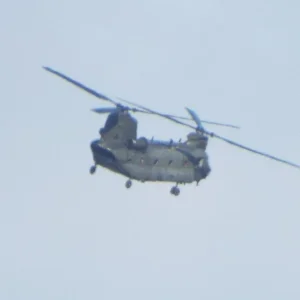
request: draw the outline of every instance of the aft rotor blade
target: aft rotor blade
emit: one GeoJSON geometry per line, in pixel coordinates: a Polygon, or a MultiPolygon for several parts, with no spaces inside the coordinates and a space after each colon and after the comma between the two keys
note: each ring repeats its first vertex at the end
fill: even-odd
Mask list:
{"type": "Polygon", "coordinates": [[[109,102],[117,106],[119,105],[118,103],[104,95],[92,89],[73,79],[63,74],[48,67],[43,67],[46,71],[51,72],[51,73],[56,75],[74,85],[93,95],[98,98],[109,102]]]}
{"type": "MultiPolygon", "coordinates": [[[[300,165],[284,160],[274,156],[251,148],[240,144],[223,137],[211,132],[207,131],[208,130],[203,130],[203,133],[211,137],[215,137],[230,144],[243,149],[251,152],[271,159],[291,166],[300,169],[300,165]]],[[[186,126],[195,130],[197,130],[197,127],[192,126],[188,124],[175,119],[167,115],[162,114],[147,108],[140,105],[137,105],[132,102],[127,101],[124,101],[132,105],[135,105],[143,109],[152,113],[163,117],[177,123],[181,125],[186,126]]]]}
{"type": "Polygon", "coordinates": [[[120,98],[117,98],[127,103],[136,106],[144,110],[149,113],[151,113],[155,115],[157,115],[170,120],[178,124],[186,126],[195,130],[197,128],[191,125],[178,120],[173,117],[169,115],[160,113],[145,107],[141,105],[136,104],[133,102],[128,101],[120,98]]]}
{"type": "Polygon", "coordinates": [[[228,143],[228,144],[236,146],[243,149],[254,153],[271,159],[277,161],[291,166],[296,168],[300,169],[300,165],[288,161],[274,156],[257,150],[253,149],[228,139],[213,133],[207,132],[205,133],[211,136],[211,137],[215,137],[219,139],[228,143]]]}
{"type": "Polygon", "coordinates": [[[204,123],[212,125],[220,126],[224,127],[228,127],[236,129],[240,129],[240,127],[238,126],[224,123],[214,122],[205,120],[201,120],[202,123],[204,123]]]}
{"type": "MultiPolygon", "coordinates": [[[[168,119],[174,121],[177,119],[179,119],[193,121],[193,119],[185,117],[168,114],[165,114],[154,111],[143,106],[139,104],[126,100],[122,98],[117,98],[124,102],[128,104],[133,105],[140,108],[157,115],[164,117],[168,117],[168,119]]],[[[200,122],[212,125],[227,127],[235,128],[236,129],[240,129],[240,127],[239,126],[223,123],[215,122],[204,120],[203,120],[200,122]]],[[[183,123],[182,122],[178,124],[186,125],[191,128],[195,129],[195,128],[188,125],[189,124],[183,123]]]]}
{"type": "Polygon", "coordinates": [[[191,116],[193,120],[194,120],[197,125],[197,129],[201,131],[204,131],[204,127],[203,127],[200,119],[196,113],[192,110],[188,108],[186,108],[186,109],[191,116]]]}
{"type": "MultiPolygon", "coordinates": [[[[235,125],[223,123],[209,121],[205,120],[201,120],[202,123],[204,123],[212,125],[220,126],[224,127],[228,127],[236,129],[240,129],[240,127],[235,125]]],[[[172,118],[185,120],[192,121],[193,121],[193,119],[186,117],[179,116],[175,115],[168,114],[164,114],[164,115],[172,118]]]]}

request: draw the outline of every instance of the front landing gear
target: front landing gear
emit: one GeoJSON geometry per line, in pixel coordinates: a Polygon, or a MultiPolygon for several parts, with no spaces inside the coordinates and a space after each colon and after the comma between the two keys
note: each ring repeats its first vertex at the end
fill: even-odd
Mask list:
{"type": "Polygon", "coordinates": [[[95,173],[96,171],[96,165],[92,166],[90,168],[90,173],[91,175],[95,173]]]}
{"type": "Polygon", "coordinates": [[[173,187],[172,187],[170,191],[171,194],[177,196],[180,194],[180,190],[177,185],[173,187]]]}
{"type": "Polygon", "coordinates": [[[132,181],[129,179],[128,179],[125,184],[125,186],[128,190],[132,185],[132,181]]]}

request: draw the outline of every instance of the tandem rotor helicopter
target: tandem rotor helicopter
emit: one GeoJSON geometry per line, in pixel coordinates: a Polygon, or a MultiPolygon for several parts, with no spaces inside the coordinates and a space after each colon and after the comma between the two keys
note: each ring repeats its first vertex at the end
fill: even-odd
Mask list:
{"type": "Polygon", "coordinates": [[[90,169],[91,174],[95,173],[97,166],[101,166],[127,178],[125,186],[130,189],[133,180],[144,182],[172,182],[174,185],[169,192],[177,197],[180,193],[179,184],[185,184],[194,182],[198,185],[200,181],[206,178],[211,172],[208,155],[206,151],[209,137],[214,137],[232,145],[286,164],[300,169],[300,165],[295,164],[268,154],[258,151],[242,145],[216,134],[206,130],[202,124],[205,123],[215,125],[231,127],[237,127],[233,125],[201,120],[195,112],[190,108],[186,108],[191,118],[187,118],[160,113],[132,102],[121,99],[119,100],[132,106],[128,107],[98,92],[63,74],[48,67],[42,67],[47,71],[52,73],[98,98],[113,104],[115,107],[91,109],[98,114],[109,114],[106,120],[104,127],[99,130],[100,138],[92,141],[90,145],[93,157],[94,163],[90,169]],[[183,126],[189,127],[194,130],[188,134],[186,141],[173,142],[173,140],[167,141],[158,141],[137,136],[138,121],[131,116],[130,112],[156,115],[169,120],[183,126]],[[196,127],[182,121],[183,119],[189,120],[193,120],[196,125],[196,127]]]}

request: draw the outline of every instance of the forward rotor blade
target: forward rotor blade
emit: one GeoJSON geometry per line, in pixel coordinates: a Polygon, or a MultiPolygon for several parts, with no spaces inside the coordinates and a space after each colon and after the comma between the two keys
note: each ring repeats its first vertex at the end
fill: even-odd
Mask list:
{"type": "Polygon", "coordinates": [[[111,113],[117,111],[117,109],[113,107],[109,107],[105,108],[99,108],[91,109],[92,111],[100,114],[109,113],[111,113]]]}
{"type": "Polygon", "coordinates": [[[151,114],[153,113],[142,110],[134,108],[126,107],[119,108],[109,107],[105,107],[103,108],[99,108],[91,109],[91,111],[101,114],[104,113],[109,113],[116,112],[120,110],[126,110],[136,112],[147,114],[151,114]]]}
{"type": "MultiPolygon", "coordinates": [[[[152,113],[160,116],[167,117],[171,120],[175,121],[175,119],[179,119],[192,121],[193,119],[185,117],[167,114],[160,113],[147,108],[139,104],[126,100],[122,98],[117,98],[120,100],[128,104],[133,105],[140,108],[152,113]]],[[[240,127],[239,126],[223,123],[215,122],[204,120],[202,120],[202,123],[204,123],[212,125],[227,127],[238,129],[240,129],[240,127]]],[[[188,127],[193,128],[195,127],[188,126],[188,127]]],[[[183,126],[183,122],[178,124],[182,124],[183,126]]],[[[184,125],[187,125],[185,122],[184,125]]]]}
{"type": "Polygon", "coordinates": [[[63,74],[48,67],[45,67],[43,66],[44,69],[49,72],[56,75],[74,85],[93,95],[98,98],[109,102],[117,106],[119,105],[118,103],[104,95],[90,88],[71,78],[63,74]]]}
{"type": "MultiPolygon", "coordinates": [[[[73,79],[49,67],[47,67],[43,66],[44,69],[49,72],[56,75],[81,89],[98,98],[109,102],[117,106],[122,106],[121,104],[106,96],[92,89],[73,79]]],[[[191,120],[190,118],[166,114],[162,114],[152,111],[149,110],[142,106],[132,102],[124,100],[125,99],[119,99],[127,103],[143,109],[145,111],[132,108],[127,108],[130,110],[137,112],[152,114],[156,114],[162,116],[167,117],[171,120],[175,121],[175,117],[177,119],[191,120]]],[[[202,123],[205,123],[213,125],[224,126],[239,129],[239,127],[234,125],[221,123],[214,122],[202,120],[202,123]]],[[[183,123],[178,123],[181,124],[183,123]]]]}
{"type": "Polygon", "coordinates": [[[254,153],[271,159],[277,161],[291,166],[296,168],[300,169],[300,165],[298,165],[292,162],[287,161],[266,153],[253,149],[228,139],[213,133],[207,132],[205,133],[211,136],[211,137],[215,137],[230,144],[243,149],[254,153]]]}

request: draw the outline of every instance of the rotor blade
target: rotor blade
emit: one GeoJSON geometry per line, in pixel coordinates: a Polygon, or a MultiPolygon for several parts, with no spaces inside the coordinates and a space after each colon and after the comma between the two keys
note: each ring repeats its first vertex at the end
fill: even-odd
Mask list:
{"type": "Polygon", "coordinates": [[[300,165],[298,165],[292,162],[287,161],[266,153],[256,150],[240,144],[228,139],[213,133],[207,132],[206,130],[206,134],[210,135],[211,137],[215,137],[219,139],[228,143],[228,144],[236,146],[243,149],[254,153],[271,159],[277,161],[291,166],[300,169],[300,165]]]}
{"type": "Polygon", "coordinates": [[[113,107],[109,107],[105,108],[99,108],[91,109],[92,111],[100,114],[105,113],[111,113],[117,111],[117,109],[113,107]]]}
{"type": "MultiPolygon", "coordinates": [[[[215,137],[228,143],[235,146],[254,153],[271,159],[300,169],[300,165],[284,160],[268,154],[253,149],[242,145],[240,144],[218,135],[214,133],[204,130],[203,132],[209,136],[214,137],[215,137]]],[[[135,105],[145,110],[157,115],[161,116],[179,124],[186,126],[195,130],[197,130],[197,128],[188,124],[185,123],[177,120],[167,115],[162,114],[147,108],[140,105],[136,105],[135,103],[127,101],[124,101],[132,105],[135,105]]]]}
{"type": "Polygon", "coordinates": [[[119,105],[118,103],[104,95],[90,88],[71,78],[63,74],[48,67],[44,67],[43,65],[43,67],[45,70],[54,74],[74,85],[82,89],[98,98],[109,102],[117,106],[119,105]]]}
{"type": "MultiPolygon", "coordinates": [[[[223,123],[209,121],[205,120],[201,120],[201,123],[204,123],[212,125],[220,126],[224,127],[228,127],[236,129],[240,129],[240,127],[239,126],[223,123]]],[[[163,114],[166,116],[173,118],[180,119],[184,120],[193,121],[193,119],[186,117],[179,116],[175,115],[167,114],[163,114]]]]}
{"type": "Polygon", "coordinates": [[[142,110],[134,108],[126,107],[124,107],[120,109],[112,107],[105,107],[103,108],[99,108],[91,109],[91,111],[101,114],[102,113],[110,113],[115,112],[119,110],[126,110],[136,112],[147,114],[151,114],[153,113],[142,110]]]}
{"type": "Polygon", "coordinates": [[[127,103],[136,106],[144,110],[149,113],[151,113],[155,115],[157,115],[170,120],[178,124],[186,126],[195,130],[196,130],[196,127],[193,126],[186,123],[180,121],[169,115],[160,113],[145,107],[123,99],[121,98],[117,98],[127,103]]]}
{"type": "MultiPolygon", "coordinates": [[[[109,102],[117,106],[121,106],[120,104],[108,97],[90,88],[71,78],[49,67],[47,67],[43,66],[44,69],[49,72],[56,75],[74,85],[93,95],[98,98],[109,102]]],[[[155,112],[151,112],[147,109],[146,108],[132,102],[127,101],[123,99],[119,99],[127,103],[145,109],[143,110],[148,110],[148,113],[155,114],[167,117],[174,120],[176,118],[180,119],[191,120],[190,118],[165,114],[160,114],[155,112]]],[[[224,126],[239,129],[239,127],[234,125],[207,121],[202,120],[203,123],[207,123],[213,125],[224,126]]],[[[147,112],[141,110],[133,109],[129,109],[136,112],[147,113],[147,112]]]]}
{"type": "Polygon", "coordinates": [[[204,123],[212,125],[220,126],[224,127],[228,127],[236,129],[240,129],[240,127],[238,126],[224,123],[214,122],[205,120],[201,120],[201,123],[204,123]]]}
{"type": "MultiPolygon", "coordinates": [[[[160,116],[167,117],[172,120],[175,121],[175,119],[180,119],[192,121],[192,119],[190,118],[179,116],[167,114],[159,113],[143,106],[127,100],[118,97],[118,99],[128,104],[133,105],[140,108],[152,113],[160,116]]],[[[202,120],[202,123],[206,123],[212,125],[235,128],[236,129],[240,129],[240,127],[239,126],[223,123],[215,122],[204,120],[202,120]]],[[[182,125],[184,124],[180,123],[178,124],[182,124],[182,125]]],[[[186,125],[188,124],[183,123],[186,125]]],[[[193,128],[195,127],[190,127],[193,128]]]]}
{"type": "Polygon", "coordinates": [[[204,131],[205,130],[203,126],[202,125],[201,121],[197,114],[192,110],[188,108],[186,108],[186,109],[193,119],[197,125],[197,129],[201,131],[204,131]]]}

